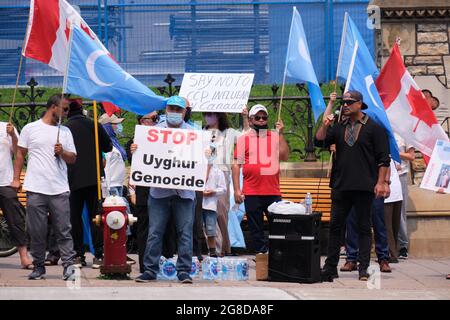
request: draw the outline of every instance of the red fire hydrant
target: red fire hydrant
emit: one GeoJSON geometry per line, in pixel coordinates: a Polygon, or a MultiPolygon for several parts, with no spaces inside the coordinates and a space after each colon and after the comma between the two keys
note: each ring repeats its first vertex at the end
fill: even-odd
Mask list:
{"type": "Polygon", "coordinates": [[[94,223],[99,226],[103,224],[104,255],[103,264],[100,268],[100,272],[103,274],[126,274],[131,272],[131,266],[127,264],[127,254],[126,247],[127,237],[126,233],[127,229],[127,225],[133,225],[137,220],[137,218],[131,215],[126,213],[127,209],[126,203],[122,197],[110,196],[103,201],[103,207],[102,216],[98,215],[94,218],[94,223]]]}

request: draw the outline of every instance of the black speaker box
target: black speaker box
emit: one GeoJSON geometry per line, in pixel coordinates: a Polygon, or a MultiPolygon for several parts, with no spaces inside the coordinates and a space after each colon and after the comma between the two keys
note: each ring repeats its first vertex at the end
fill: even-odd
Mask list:
{"type": "Polygon", "coordinates": [[[268,277],[269,281],[309,283],[321,282],[320,271],[320,223],[321,213],[314,213],[311,215],[287,215],[271,214],[269,220],[269,266],[268,277]]]}

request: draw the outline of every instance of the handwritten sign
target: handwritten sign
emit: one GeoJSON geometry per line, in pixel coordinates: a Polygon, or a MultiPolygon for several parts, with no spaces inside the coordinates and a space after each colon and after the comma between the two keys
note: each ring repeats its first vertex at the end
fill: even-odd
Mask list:
{"type": "Polygon", "coordinates": [[[421,188],[435,191],[439,190],[446,193],[450,193],[450,141],[437,140],[437,141],[430,160],[420,186],[421,188]]]}
{"type": "Polygon", "coordinates": [[[138,147],[133,156],[130,178],[130,183],[138,186],[142,186],[188,190],[203,191],[205,186],[207,166],[208,162],[206,158],[205,149],[209,146],[211,139],[211,132],[198,130],[190,130],[156,127],[141,126],[137,125],[135,129],[135,142],[138,147]]]}
{"type": "Polygon", "coordinates": [[[241,113],[244,106],[247,104],[253,82],[254,74],[197,73],[186,73],[183,79],[179,95],[188,99],[194,112],[218,112],[241,113]]]}

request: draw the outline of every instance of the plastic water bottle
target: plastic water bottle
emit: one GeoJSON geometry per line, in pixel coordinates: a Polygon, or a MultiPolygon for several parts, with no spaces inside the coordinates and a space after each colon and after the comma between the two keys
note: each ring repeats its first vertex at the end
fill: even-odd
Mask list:
{"type": "Polygon", "coordinates": [[[220,264],[218,258],[214,258],[208,257],[203,260],[202,265],[203,280],[215,280],[219,278],[220,272],[220,264]]]}
{"type": "Polygon", "coordinates": [[[195,257],[192,257],[192,263],[191,270],[190,274],[191,278],[197,278],[199,277],[200,267],[200,263],[197,257],[193,256],[195,257]]]}
{"type": "Polygon", "coordinates": [[[235,269],[234,260],[228,258],[224,258],[220,260],[220,266],[221,270],[220,275],[220,279],[223,280],[227,281],[228,280],[234,280],[235,278],[234,271],[235,269]]]}
{"type": "Polygon", "coordinates": [[[308,192],[306,196],[304,201],[305,209],[305,213],[308,214],[312,214],[312,202],[313,200],[311,194],[308,192]]]}
{"type": "Polygon", "coordinates": [[[110,195],[107,184],[105,178],[106,177],[101,177],[101,188],[102,196],[104,199],[110,196],[110,195]]]}
{"type": "Polygon", "coordinates": [[[239,259],[236,261],[235,270],[236,280],[239,281],[245,281],[249,279],[249,265],[246,259],[239,259]]]}
{"type": "Polygon", "coordinates": [[[168,280],[173,280],[177,279],[177,275],[176,264],[174,260],[175,259],[166,259],[163,264],[162,271],[163,279],[168,280]]]}
{"type": "Polygon", "coordinates": [[[166,259],[164,256],[162,256],[160,257],[159,266],[159,271],[157,275],[157,279],[160,280],[164,280],[163,270],[163,266],[166,259]]]}

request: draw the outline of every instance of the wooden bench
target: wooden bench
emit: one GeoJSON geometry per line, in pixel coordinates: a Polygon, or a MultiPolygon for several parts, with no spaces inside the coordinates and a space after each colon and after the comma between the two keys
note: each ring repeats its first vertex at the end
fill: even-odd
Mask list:
{"type": "MultiPolygon", "coordinates": [[[[329,187],[329,178],[280,178],[280,188],[283,200],[299,203],[303,201],[307,193],[311,193],[313,200],[313,211],[323,212],[321,219],[322,223],[330,223],[331,207],[331,190],[329,187]]],[[[264,219],[265,223],[269,223],[265,214],[264,219]]],[[[244,216],[244,221],[248,220],[246,216],[244,216]]]]}
{"type": "Polygon", "coordinates": [[[313,200],[313,211],[318,211],[322,212],[321,222],[330,222],[331,204],[331,190],[329,187],[329,178],[280,178],[280,187],[283,199],[286,200],[298,203],[304,200],[307,193],[311,193],[313,200]]]}

